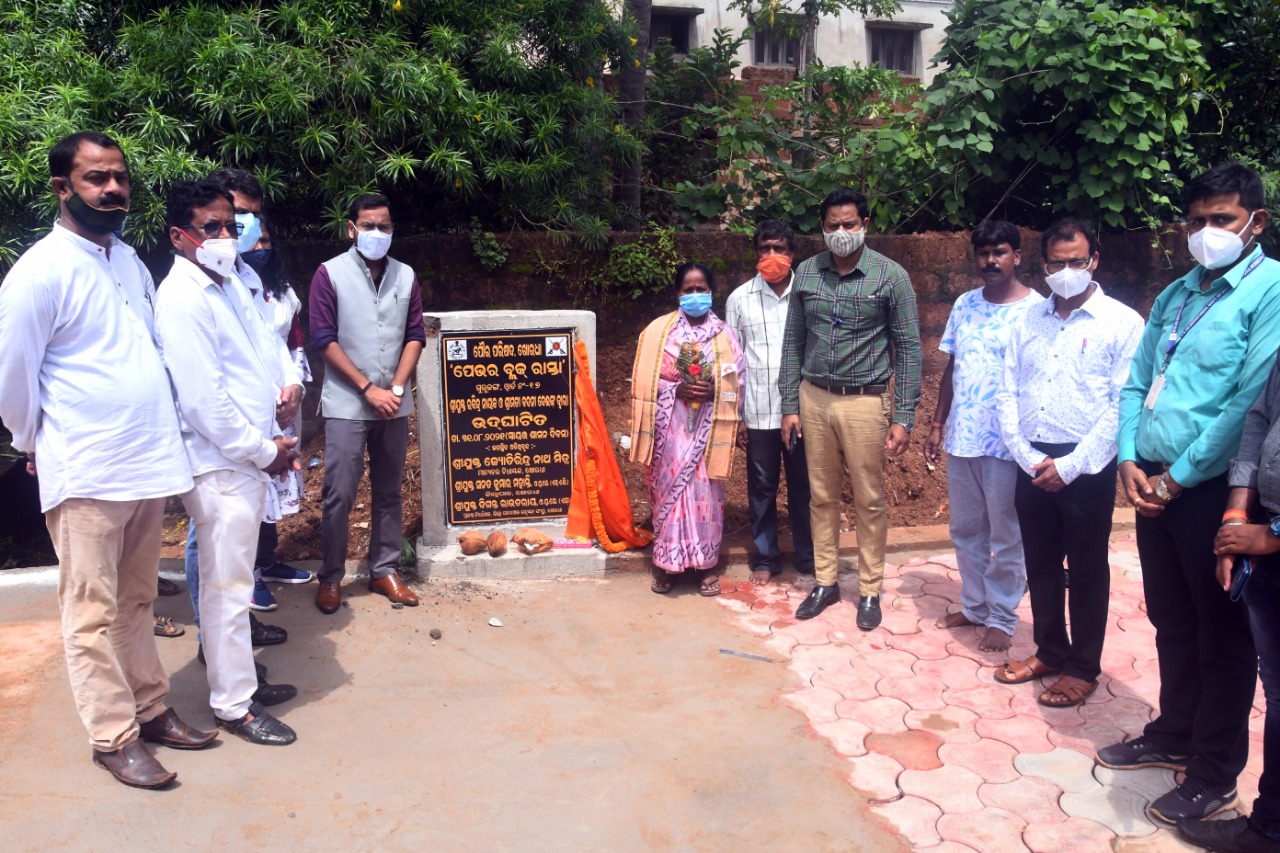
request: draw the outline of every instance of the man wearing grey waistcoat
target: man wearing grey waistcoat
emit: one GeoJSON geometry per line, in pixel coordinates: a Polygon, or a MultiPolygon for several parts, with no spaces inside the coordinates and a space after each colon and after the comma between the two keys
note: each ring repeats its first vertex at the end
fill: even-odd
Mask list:
{"type": "Polygon", "coordinates": [[[371,497],[370,539],[368,557],[369,589],[401,605],[417,606],[418,600],[396,571],[401,548],[402,526],[401,488],[408,441],[408,419],[414,410],[413,394],[407,388],[425,341],[418,281],[411,268],[387,256],[394,228],[387,197],[365,193],[354,199],[349,210],[348,233],[355,244],[346,252],[320,265],[313,278],[309,298],[312,349],[322,355],[326,365],[319,412],[325,417],[325,474],[322,493],[322,562],[315,605],[325,614],[335,613],[341,605],[341,588],[349,537],[349,515],[363,471],[364,452],[368,448],[371,497]]]}

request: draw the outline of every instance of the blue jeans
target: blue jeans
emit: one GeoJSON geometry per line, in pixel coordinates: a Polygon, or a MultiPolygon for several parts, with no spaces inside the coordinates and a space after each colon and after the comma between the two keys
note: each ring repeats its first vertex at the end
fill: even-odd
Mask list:
{"type": "Polygon", "coordinates": [[[972,622],[1000,630],[1011,635],[1019,620],[1016,610],[1026,589],[1026,572],[1021,534],[1014,499],[1018,470],[1016,463],[988,456],[970,458],[947,455],[947,471],[951,537],[956,549],[957,566],[962,579],[961,602],[964,616],[972,622]]]}
{"type": "Polygon", "coordinates": [[[1264,723],[1264,757],[1263,772],[1259,784],[1259,797],[1255,800],[1250,822],[1254,829],[1274,840],[1280,841],[1280,555],[1253,557],[1254,571],[1244,592],[1257,652],[1266,708],[1264,723]]]}
{"type": "Polygon", "coordinates": [[[193,621],[196,626],[198,643],[200,641],[199,630],[200,622],[198,598],[199,586],[199,567],[197,539],[194,521],[188,518],[189,534],[187,540],[184,557],[184,570],[193,609],[193,621]]]}

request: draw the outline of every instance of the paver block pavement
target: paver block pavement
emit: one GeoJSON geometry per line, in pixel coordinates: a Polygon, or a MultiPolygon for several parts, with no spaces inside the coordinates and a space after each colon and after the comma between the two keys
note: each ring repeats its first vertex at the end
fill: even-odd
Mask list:
{"type": "Polygon", "coordinates": [[[1111,830],[1099,823],[1089,820],[1073,817],[1061,822],[1051,823],[1038,823],[1029,825],[1023,835],[1023,840],[1027,848],[1034,853],[1067,853],[1067,851],[1105,851],[1110,850],[1117,837],[1111,830]]]}
{"type": "Polygon", "coordinates": [[[812,684],[839,692],[841,698],[851,700],[867,700],[879,695],[875,686],[881,677],[879,672],[863,667],[840,670],[820,670],[812,676],[812,684]]]}
{"type": "Polygon", "coordinates": [[[911,730],[901,733],[873,733],[867,737],[865,743],[868,751],[892,758],[903,769],[922,771],[929,771],[943,767],[938,752],[944,741],[934,733],[924,731],[911,730]]]}
{"type": "Polygon", "coordinates": [[[905,703],[893,698],[880,696],[866,701],[846,701],[840,704],[837,709],[838,713],[848,714],[850,719],[855,719],[870,727],[871,731],[882,733],[896,733],[908,731],[905,721],[905,714],[911,709],[905,703]]]}
{"type": "Polygon", "coordinates": [[[858,757],[866,754],[865,738],[872,731],[867,725],[852,719],[842,718],[834,721],[814,724],[813,729],[830,743],[835,752],[843,757],[858,757]]]}
{"type": "Polygon", "coordinates": [[[1063,792],[1058,786],[1044,779],[1032,776],[1020,776],[1012,781],[1004,783],[985,783],[978,788],[978,797],[985,804],[1022,817],[1028,824],[1061,822],[1069,819],[1058,804],[1063,792]]]}
{"type": "Polygon", "coordinates": [[[905,795],[914,795],[938,805],[946,815],[974,812],[984,809],[984,804],[978,795],[978,789],[985,781],[975,773],[962,767],[941,767],[931,770],[904,770],[898,780],[899,787],[905,795]]]}
{"type": "Polygon", "coordinates": [[[900,677],[888,676],[881,678],[876,687],[880,695],[900,700],[910,708],[918,710],[942,710],[947,706],[942,697],[945,686],[942,682],[926,675],[909,674],[900,677]]]}
{"type": "Polygon", "coordinates": [[[1027,824],[1021,817],[997,808],[986,808],[974,813],[945,814],[938,820],[937,829],[942,838],[969,845],[988,853],[1025,853],[1026,849],[1022,836],[1027,824]]]}
{"type": "Polygon", "coordinates": [[[843,698],[839,693],[827,687],[817,686],[811,686],[782,695],[781,701],[805,715],[811,724],[834,722],[840,718],[836,711],[836,706],[843,698]]]}
{"type": "Polygon", "coordinates": [[[991,719],[1006,719],[1014,716],[1010,703],[1011,698],[1008,691],[1002,686],[988,684],[966,689],[947,689],[944,693],[945,703],[969,709],[982,718],[991,719]]]}
{"type": "Polygon", "coordinates": [[[942,660],[921,660],[910,666],[916,674],[935,678],[951,689],[969,689],[981,686],[987,683],[979,679],[979,665],[969,658],[949,657],[942,660]]]}
{"type": "Polygon", "coordinates": [[[1096,765],[1092,757],[1072,749],[1056,748],[1048,753],[1035,755],[1023,754],[1015,758],[1014,765],[1018,772],[1025,776],[1037,777],[1051,782],[1065,792],[1085,793],[1099,788],[1100,784],[1093,772],[1096,765]]]}
{"type": "Polygon", "coordinates": [[[1094,764],[1093,775],[1103,788],[1123,788],[1132,791],[1145,799],[1147,804],[1174,788],[1176,784],[1176,775],[1174,771],[1165,768],[1151,767],[1132,770],[1117,770],[1094,764]]]}
{"type": "Polygon", "coordinates": [[[883,822],[905,838],[909,838],[919,845],[937,844],[943,841],[936,828],[943,811],[935,804],[922,798],[904,795],[899,799],[889,803],[872,805],[870,811],[881,818],[883,822]]]}
{"type": "Polygon", "coordinates": [[[1079,726],[1062,729],[1051,729],[1048,734],[1049,740],[1056,746],[1072,748],[1090,755],[1095,754],[1098,749],[1124,740],[1126,733],[1119,728],[1099,720],[1090,720],[1079,726]]]}
{"type": "Polygon", "coordinates": [[[872,751],[864,756],[850,759],[850,769],[847,777],[850,784],[857,792],[872,801],[887,801],[902,795],[896,781],[904,770],[902,765],[889,756],[872,751]]]}
{"type": "Polygon", "coordinates": [[[1014,749],[1006,744],[991,740],[984,739],[974,744],[945,744],[939,751],[939,756],[945,765],[954,765],[970,769],[987,782],[1009,782],[1017,778],[1018,773],[1013,764],[1017,755],[1014,749]]]}
{"type": "Polygon", "coordinates": [[[939,711],[930,711],[912,710],[907,713],[904,720],[908,728],[935,735],[946,743],[976,743],[982,738],[975,730],[975,724],[978,718],[972,711],[954,706],[948,706],[939,711]]]}
{"type": "Polygon", "coordinates": [[[1019,715],[1009,719],[994,720],[981,718],[976,721],[975,730],[979,736],[1006,743],[1021,754],[1035,754],[1048,752],[1055,748],[1048,738],[1049,725],[1042,719],[1024,715],[1019,715]]]}
{"type": "Polygon", "coordinates": [[[1087,819],[1104,825],[1118,836],[1139,837],[1154,833],[1156,828],[1144,814],[1148,801],[1141,793],[1122,787],[1100,788],[1087,793],[1064,793],[1059,801],[1061,808],[1069,816],[1087,819]]]}
{"type": "Polygon", "coordinates": [[[910,654],[920,660],[940,661],[951,657],[946,648],[948,637],[945,633],[932,627],[932,619],[927,630],[924,626],[916,633],[902,634],[892,634],[884,638],[885,646],[910,654]]]}

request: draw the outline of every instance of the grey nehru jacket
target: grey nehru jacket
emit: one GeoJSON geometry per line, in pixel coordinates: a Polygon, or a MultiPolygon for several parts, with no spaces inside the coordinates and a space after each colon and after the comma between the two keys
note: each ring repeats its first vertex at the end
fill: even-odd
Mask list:
{"type": "Polygon", "coordinates": [[[1280,513],[1280,360],[1273,367],[1263,391],[1246,416],[1239,452],[1230,469],[1229,486],[1257,489],[1262,506],[1274,514],[1280,513]]]}
{"type": "MultiPolygon", "coordinates": [[[[375,385],[384,389],[389,388],[405,345],[406,325],[415,288],[415,277],[411,268],[389,257],[380,285],[376,287],[365,264],[354,247],[347,252],[323,263],[337,298],[337,341],[352,363],[375,385]]],[[[376,413],[355,388],[337,376],[336,371],[325,371],[320,410],[324,417],[357,420],[377,420],[376,413]]],[[[413,395],[406,392],[396,418],[408,417],[415,411],[413,395]]]]}

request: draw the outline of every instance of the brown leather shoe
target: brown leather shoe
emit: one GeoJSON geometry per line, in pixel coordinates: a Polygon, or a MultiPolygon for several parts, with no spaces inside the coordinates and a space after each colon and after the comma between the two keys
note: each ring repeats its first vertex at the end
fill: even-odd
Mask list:
{"type": "Polygon", "coordinates": [[[134,787],[149,789],[159,788],[169,784],[177,777],[176,772],[166,771],[163,767],[148,751],[141,740],[136,740],[118,750],[110,752],[93,751],[93,761],[96,765],[108,770],[121,783],[134,787]]]}
{"type": "Polygon", "coordinates": [[[369,584],[370,591],[386,596],[392,603],[399,603],[405,606],[417,606],[419,602],[417,597],[402,580],[396,571],[382,578],[372,579],[369,584]]]}
{"type": "Polygon", "coordinates": [[[340,583],[332,583],[320,582],[318,587],[315,599],[316,606],[322,613],[329,614],[335,613],[341,605],[341,594],[340,583]]]}
{"type": "Polygon", "coordinates": [[[178,717],[174,709],[169,708],[160,716],[140,725],[141,738],[146,741],[160,744],[176,749],[200,749],[210,744],[218,735],[216,730],[207,732],[192,728],[178,717]]]}

